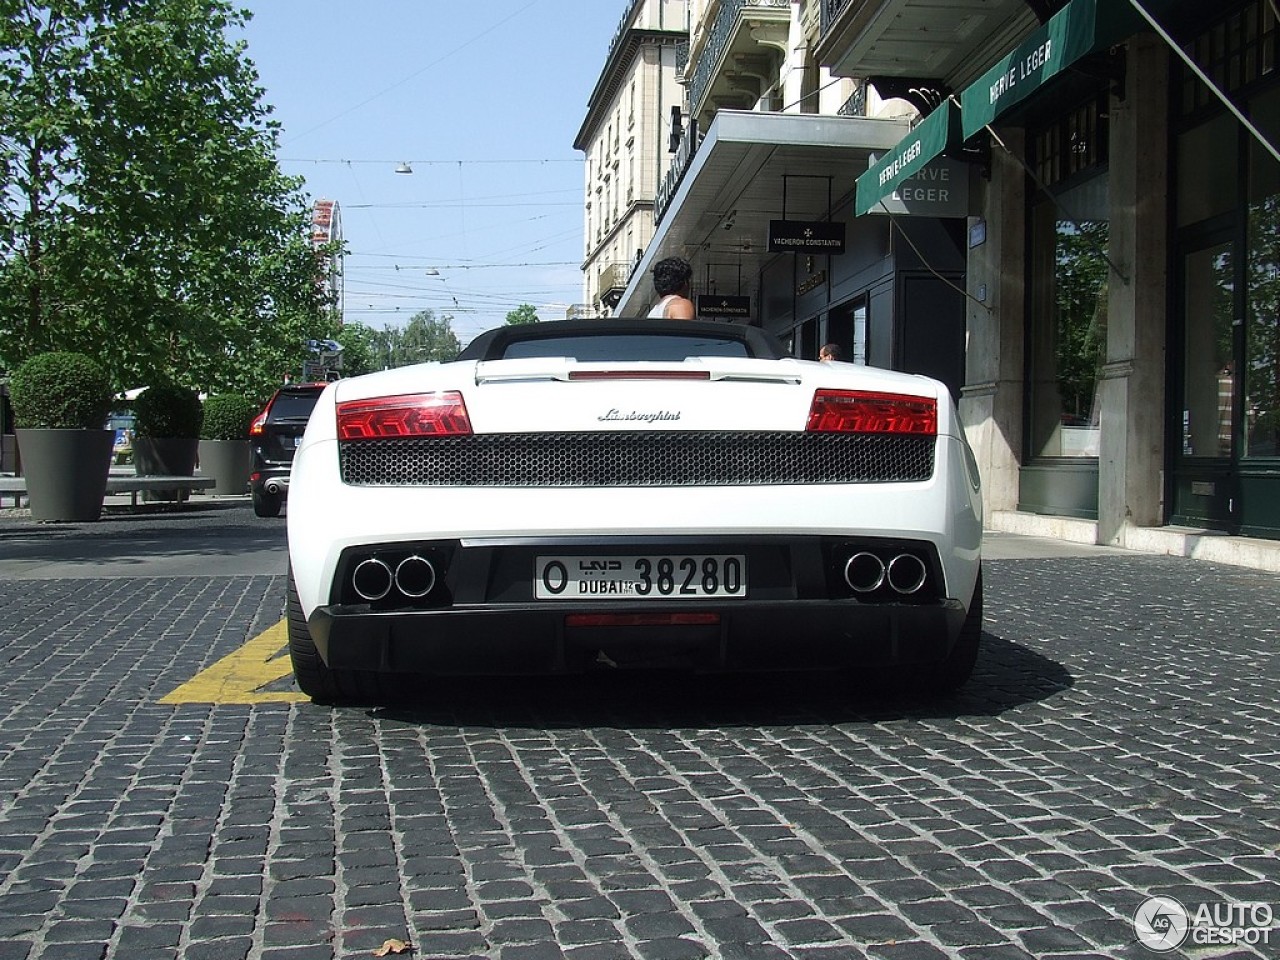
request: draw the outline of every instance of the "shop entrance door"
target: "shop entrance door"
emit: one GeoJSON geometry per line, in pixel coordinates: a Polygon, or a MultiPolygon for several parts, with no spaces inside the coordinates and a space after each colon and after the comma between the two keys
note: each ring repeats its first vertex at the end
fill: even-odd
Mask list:
{"type": "Polygon", "coordinates": [[[1179,398],[1173,409],[1180,412],[1179,421],[1171,425],[1173,451],[1170,489],[1172,522],[1236,532],[1241,521],[1237,466],[1240,413],[1238,362],[1244,317],[1240,246],[1228,233],[1190,239],[1182,245],[1179,276],[1180,338],[1173,386],[1179,398]]]}

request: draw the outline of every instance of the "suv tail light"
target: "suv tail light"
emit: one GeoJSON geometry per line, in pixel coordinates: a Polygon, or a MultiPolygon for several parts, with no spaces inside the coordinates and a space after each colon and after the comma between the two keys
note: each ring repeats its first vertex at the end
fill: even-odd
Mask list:
{"type": "Polygon", "coordinates": [[[455,391],[385,397],[343,402],[337,405],[337,425],[339,440],[361,440],[429,436],[446,436],[469,435],[472,431],[462,395],[455,391]]]}
{"type": "Polygon", "coordinates": [[[937,436],[937,404],[935,399],[915,396],[865,391],[819,390],[815,394],[808,419],[807,432],[818,432],[927,435],[937,436]]]}
{"type": "Polygon", "coordinates": [[[261,437],[265,431],[265,424],[269,410],[269,405],[253,419],[251,423],[249,432],[251,437],[261,437]]]}

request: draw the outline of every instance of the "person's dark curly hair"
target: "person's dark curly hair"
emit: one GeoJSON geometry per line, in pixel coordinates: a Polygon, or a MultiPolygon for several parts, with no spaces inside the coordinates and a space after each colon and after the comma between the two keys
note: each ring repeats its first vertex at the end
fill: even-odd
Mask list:
{"type": "Polygon", "coordinates": [[[661,296],[677,294],[690,282],[692,274],[692,267],[684,258],[672,257],[659,261],[653,268],[654,284],[656,292],[661,296]]]}

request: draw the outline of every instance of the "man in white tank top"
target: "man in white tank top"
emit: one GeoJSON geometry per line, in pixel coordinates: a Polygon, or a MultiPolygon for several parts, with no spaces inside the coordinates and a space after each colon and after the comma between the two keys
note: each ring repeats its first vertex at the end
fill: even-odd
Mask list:
{"type": "Polygon", "coordinates": [[[686,260],[676,257],[671,257],[658,262],[653,268],[654,286],[661,298],[648,314],[648,318],[691,320],[696,318],[695,306],[689,297],[692,268],[686,260]]]}

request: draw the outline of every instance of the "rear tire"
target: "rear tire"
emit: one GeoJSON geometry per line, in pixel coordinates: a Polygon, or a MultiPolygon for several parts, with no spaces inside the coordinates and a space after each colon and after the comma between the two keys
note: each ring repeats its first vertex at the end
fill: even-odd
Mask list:
{"type": "Polygon", "coordinates": [[[378,704],[396,699],[395,678],[384,674],[362,671],[333,671],[325,664],[314,643],[298,597],[293,575],[290,568],[287,581],[286,614],[289,652],[295,679],[300,690],[316,703],[333,704],[352,702],[367,704],[378,704]]]}
{"type": "Polygon", "coordinates": [[[936,694],[942,695],[954,693],[968,681],[976,663],[981,641],[983,618],[983,582],[980,568],[965,620],[958,637],[949,654],[934,670],[930,680],[930,689],[936,694]]]}
{"type": "MultiPolygon", "coordinates": [[[[324,663],[310,635],[308,626],[299,601],[291,569],[288,574],[286,603],[288,646],[295,679],[301,691],[317,702],[332,702],[338,699],[339,691],[334,674],[324,663]]],[[[255,512],[257,502],[255,493],[255,512]]]]}
{"type": "Polygon", "coordinates": [[[252,502],[255,515],[259,517],[270,518],[276,517],[280,514],[283,498],[280,494],[271,494],[263,490],[254,489],[252,493],[252,502]]]}

